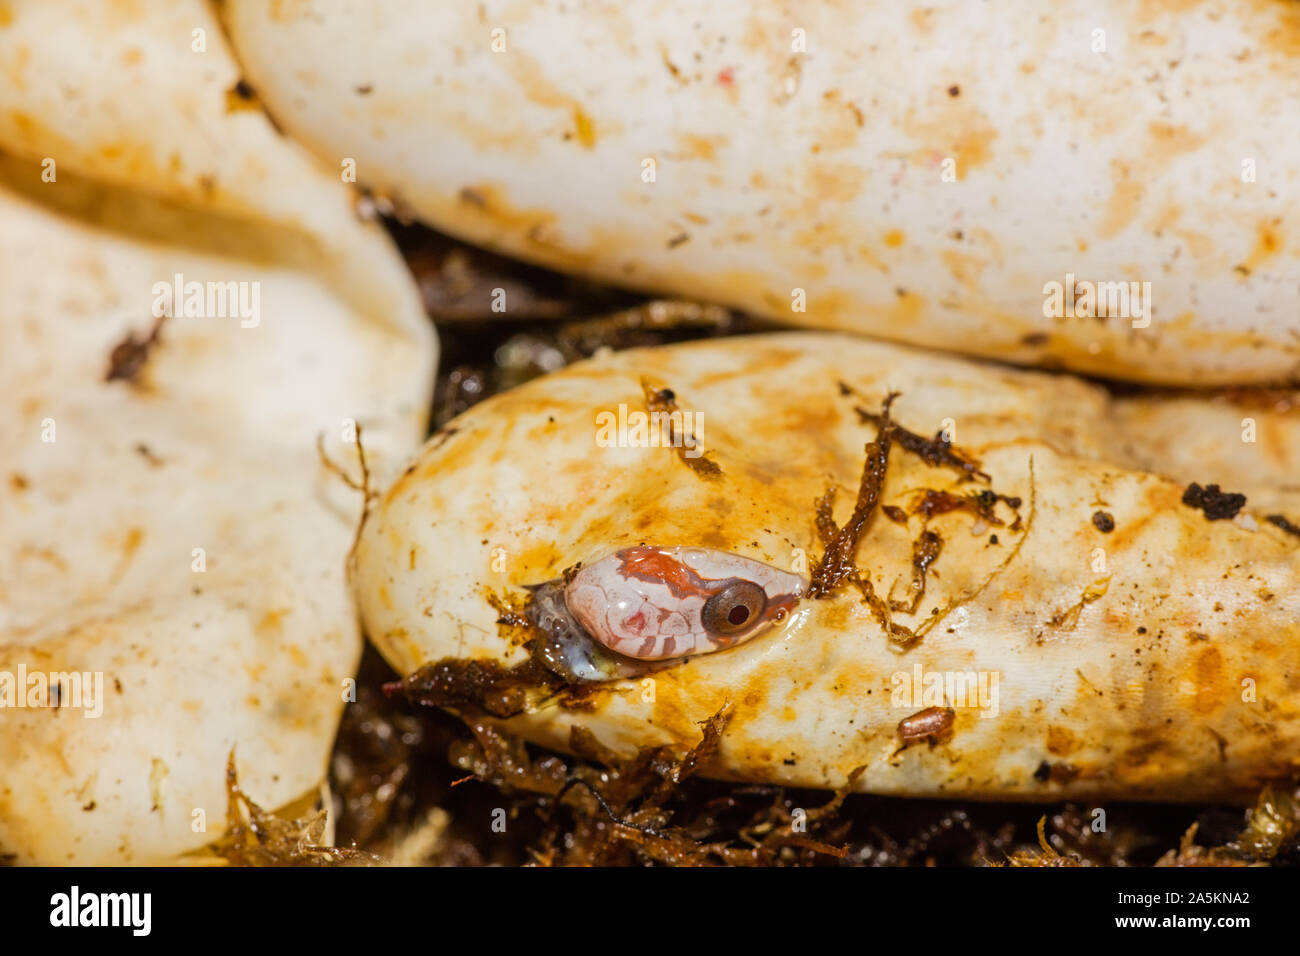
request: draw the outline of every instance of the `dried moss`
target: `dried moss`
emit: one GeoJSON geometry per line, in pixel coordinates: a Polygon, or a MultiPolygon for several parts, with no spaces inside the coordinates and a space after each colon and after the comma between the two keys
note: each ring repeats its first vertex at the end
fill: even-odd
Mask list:
{"type": "Polygon", "coordinates": [[[209,848],[230,864],[245,866],[308,866],[373,865],[382,861],[372,854],[356,849],[323,845],[327,827],[327,811],[322,809],[299,819],[286,820],[264,810],[240,789],[235,766],[235,753],[233,748],[229,754],[226,772],[227,806],[226,833],[209,848]]]}
{"type": "Polygon", "coordinates": [[[1043,836],[1055,855],[1045,853],[1035,827],[1044,810],[1030,806],[908,800],[851,793],[849,784],[835,792],[716,781],[698,774],[725,728],[726,713],[711,716],[702,726],[700,744],[684,755],[665,748],[645,748],[632,755],[617,753],[580,728],[571,733],[568,757],[526,743],[483,716],[461,719],[403,696],[386,696],[378,689],[394,676],[371,649],[364,660],[357,701],[345,712],[331,783],[338,799],[337,842],[407,863],[410,843],[423,843],[424,862],[433,865],[843,865],[866,866],[953,865],[1044,865],[1145,866],[1162,861],[1192,865],[1192,853],[1227,862],[1300,863],[1298,791],[1278,789],[1248,816],[1232,808],[1118,804],[1108,807],[1105,830],[1093,830],[1094,808],[1067,803],[1046,813],[1043,836]],[[500,808],[509,822],[504,833],[493,830],[491,814],[500,808]],[[436,837],[418,834],[432,816],[437,823],[436,837]],[[1204,847],[1185,840],[1191,824],[1204,847]]]}
{"type": "MultiPolygon", "coordinates": [[[[936,608],[916,630],[893,620],[893,612],[916,614],[924,592],[925,573],[938,556],[942,541],[926,529],[913,546],[913,587],[922,593],[907,603],[881,599],[870,580],[856,565],[856,552],[881,503],[891,447],[895,440],[930,466],[953,468],[966,479],[991,480],[975,459],[954,449],[941,435],[930,441],[899,427],[891,417],[891,407],[899,393],[887,394],[878,413],[856,409],[861,418],[877,425],[876,439],[865,446],[865,462],[854,512],[842,529],[833,519],[834,487],[815,503],[815,525],[824,550],[812,572],[809,597],[825,599],[847,583],[856,587],[889,640],[901,648],[910,648],[957,607],[974,598],[1017,557],[1031,526],[1035,509],[1033,463],[1029,462],[1031,498],[1029,518],[1023,522],[1019,513],[1022,500],[987,488],[966,496],[928,489],[922,491],[913,510],[927,522],[936,515],[955,510],[969,510],[984,522],[1001,526],[1004,522],[995,513],[999,501],[1012,509],[1015,517],[1009,529],[1023,532],[1002,562],[975,588],[936,608]]],[[[844,395],[856,394],[842,381],[839,388],[844,395]]],[[[888,517],[898,522],[897,510],[888,517]]]]}

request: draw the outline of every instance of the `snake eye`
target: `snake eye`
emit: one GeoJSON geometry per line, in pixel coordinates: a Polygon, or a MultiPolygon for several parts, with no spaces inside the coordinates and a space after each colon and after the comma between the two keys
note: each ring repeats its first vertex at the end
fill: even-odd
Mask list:
{"type": "Polygon", "coordinates": [[[723,635],[732,635],[742,632],[760,619],[766,607],[767,597],[763,587],[749,581],[737,579],[729,583],[706,601],[701,612],[701,620],[705,628],[712,633],[723,635]]]}

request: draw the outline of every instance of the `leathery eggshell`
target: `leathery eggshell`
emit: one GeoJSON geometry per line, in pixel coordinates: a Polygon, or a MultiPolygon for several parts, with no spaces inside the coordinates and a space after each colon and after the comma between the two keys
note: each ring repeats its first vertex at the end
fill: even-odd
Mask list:
{"type": "MultiPolygon", "coordinates": [[[[578,710],[551,704],[507,720],[507,726],[536,742],[563,750],[575,725],[622,752],[653,743],[685,748],[700,739],[698,723],[729,703],[732,715],[709,773],[728,779],[838,787],[860,766],[857,789],[885,794],[1015,799],[1097,796],[1160,800],[1250,799],[1263,781],[1294,770],[1300,757],[1300,572],[1296,538],[1245,509],[1232,520],[1214,520],[1182,500],[1187,483],[1216,481],[1214,471],[1154,473],[1144,458],[1174,436],[1150,433],[1161,417],[1078,379],[1003,369],[833,334],[785,333],[605,354],[476,405],[433,438],[371,513],[356,553],[354,584],[367,633],[402,674],[447,658],[521,662],[528,653],[499,632],[489,594],[518,597],[576,565],[635,544],[708,547],[792,569],[821,557],[814,502],[835,487],[834,522],[848,520],[876,425],[854,411],[877,412],[891,389],[895,422],[921,437],[943,430],[992,478],[988,483],[926,462],[894,440],[880,502],[894,514],[877,513],[860,540],[855,563],[880,597],[906,595],[926,492],[1000,493],[991,521],[967,511],[936,508],[925,526],[943,540],[916,613],[892,612],[892,621],[924,635],[907,649],[890,639],[856,587],[802,600],[784,623],[736,648],[690,659],[646,678],[613,683],[578,710]],[[646,384],[671,389],[716,477],[692,469],[674,447],[654,447],[635,431],[633,415],[646,408],[646,384]],[[904,739],[937,724],[931,705],[954,711],[947,739],[904,739]],[[937,674],[943,696],[928,698],[937,674]]],[[[1238,442],[1224,467],[1255,482],[1229,490],[1255,495],[1285,479],[1260,446],[1238,442]]],[[[1297,424],[1275,422],[1279,441],[1293,454],[1297,424]]]]}
{"type": "Polygon", "coordinates": [[[851,330],[906,343],[1142,381],[1194,384],[1278,381],[1295,376],[1300,348],[1292,336],[1300,259],[1295,210],[1300,207],[1300,16],[1294,3],[1266,0],[1133,3],[1120,0],[892,3],[662,2],[646,17],[627,5],[379,0],[363,4],[276,4],[230,0],[224,9],[242,64],[279,123],[333,166],[354,157],[360,179],[441,230],[520,258],[626,285],[732,305],[791,324],[851,330]]]}
{"type": "Polygon", "coordinates": [[[291,807],[320,789],[362,645],[344,569],[360,499],[320,460],[318,437],[332,459],[357,477],[356,444],[345,436],[345,421],[361,422],[372,471],[390,474],[423,436],[438,347],[404,263],[379,225],[359,220],[349,188],[275,130],[253,101],[231,96],[241,77],[209,3],[117,4],[70,1],[0,5],[0,327],[0,858],[41,865],[169,863],[220,838],[226,821],[225,763],[233,749],[241,789],[268,810],[291,807]],[[158,302],[178,278],[199,288],[199,309],[158,302]],[[195,35],[207,38],[201,55],[190,47],[195,35]]]}

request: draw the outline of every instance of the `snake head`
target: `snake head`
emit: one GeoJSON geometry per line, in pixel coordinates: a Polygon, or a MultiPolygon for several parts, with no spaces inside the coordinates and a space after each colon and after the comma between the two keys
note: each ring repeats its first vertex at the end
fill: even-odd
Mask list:
{"type": "Polygon", "coordinates": [[[593,639],[618,654],[637,660],[656,661],[718,651],[744,643],[785,618],[808,588],[805,579],[756,560],[726,552],[700,548],[628,547],[582,568],[570,580],[565,589],[565,603],[573,617],[593,639]]]}

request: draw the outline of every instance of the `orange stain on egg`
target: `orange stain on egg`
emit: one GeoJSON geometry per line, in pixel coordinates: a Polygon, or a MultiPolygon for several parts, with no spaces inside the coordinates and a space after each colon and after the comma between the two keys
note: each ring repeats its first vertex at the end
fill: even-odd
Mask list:
{"type": "Polygon", "coordinates": [[[717,150],[725,146],[727,142],[726,138],[721,136],[708,136],[697,134],[684,134],[680,138],[683,149],[688,159],[714,160],[716,156],[717,150]]]}
{"type": "Polygon", "coordinates": [[[992,155],[992,143],[997,134],[993,127],[980,127],[969,132],[959,140],[955,152],[957,163],[957,179],[963,179],[968,171],[979,167],[988,162],[992,155]]]}
{"type": "Polygon", "coordinates": [[[1194,710],[1199,714],[1207,714],[1216,710],[1225,699],[1225,694],[1232,686],[1225,683],[1223,657],[1217,647],[1209,647],[1197,656],[1192,677],[1195,695],[1192,704],[1194,710]]]}
{"type": "Polygon", "coordinates": [[[574,104],[573,113],[577,140],[584,148],[589,149],[594,148],[596,141],[595,124],[580,106],[574,104]]]}
{"type": "Polygon", "coordinates": [[[1254,272],[1265,262],[1280,251],[1283,246],[1283,239],[1278,228],[1280,220],[1261,222],[1257,227],[1255,244],[1247,259],[1235,267],[1236,271],[1244,277],[1248,276],[1254,272]]]}
{"type": "Polygon", "coordinates": [[[1129,164],[1120,160],[1114,160],[1111,165],[1114,184],[1112,193],[1106,204],[1098,232],[1101,237],[1108,238],[1116,236],[1132,223],[1139,211],[1144,190],[1144,186],[1140,177],[1135,176],[1129,164]]]}

